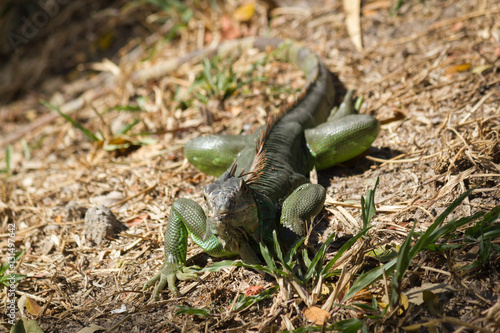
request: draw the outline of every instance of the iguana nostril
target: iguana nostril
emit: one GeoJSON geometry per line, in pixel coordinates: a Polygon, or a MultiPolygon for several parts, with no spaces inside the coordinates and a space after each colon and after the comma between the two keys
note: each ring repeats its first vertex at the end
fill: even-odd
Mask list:
{"type": "Polygon", "coordinates": [[[218,211],[221,214],[226,214],[230,212],[230,206],[228,204],[225,204],[221,205],[218,211]]]}

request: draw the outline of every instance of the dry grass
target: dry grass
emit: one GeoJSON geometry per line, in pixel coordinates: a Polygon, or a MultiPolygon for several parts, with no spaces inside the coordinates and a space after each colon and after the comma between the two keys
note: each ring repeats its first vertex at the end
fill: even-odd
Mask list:
{"type": "MultiPolygon", "coordinates": [[[[287,300],[282,292],[241,312],[231,311],[230,303],[251,286],[271,287],[276,282],[244,268],[233,268],[202,276],[200,281],[179,283],[185,297],[174,299],[165,291],[162,301],[151,303],[150,291],[142,292],[142,284],[156,272],[163,259],[162,236],[171,203],[182,196],[202,202],[202,186],[213,180],[185,162],[181,148],[190,138],[209,133],[249,133],[264,121],[266,114],[290,95],[286,89],[297,90],[303,80],[292,67],[269,62],[258,68],[255,76],[265,76],[270,83],[254,82],[222,103],[215,97],[205,104],[190,94],[186,106],[175,96],[188,90],[203,66],[191,60],[167,75],[144,79],[149,69],[199,49],[239,35],[268,35],[298,40],[317,52],[348,89],[354,87],[365,100],[362,112],[373,114],[383,122],[382,131],[366,158],[319,174],[319,183],[328,188],[327,204],[314,230],[311,243],[316,246],[334,232],[341,238],[360,230],[360,197],[380,178],[376,199],[378,209],[369,238],[360,242],[340,261],[346,270],[340,282],[335,278],[325,284],[338,283],[335,291],[340,299],[357,273],[379,264],[366,253],[385,244],[399,247],[416,220],[418,230],[424,230],[459,195],[473,186],[475,190],[453,216],[468,216],[480,210],[487,211],[500,204],[500,96],[498,66],[500,51],[500,1],[438,1],[407,1],[396,16],[390,16],[391,3],[377,0],[363,5],[361,21],[365,50],[358,53],[346,33],[341,3],[334,1],[304,9],[289,7],[272,7],[266,2],[258,2],[250,22],[237,23],[231,17],[240,4],[235,1],[218,2],[218,8],[187,0],[194,16],[177,32],[181,11],[167,14],[150,5],[117,0],[106,5],[87,5],[77,1],[63,7],[38,36],[25,45],[2,66],[5,75],[0,87],[5,102],[0,111],[0,146],[13,145],[9,174],[0,174],[0,249],[7,251],[7,223],[16,223],[15,247],[27,251],[15,269],[28,276],[18,287],[18,296],[25,293],[45,309],[25,316],[35,319],[46,332],[75,332],[91,322],[116,331],[275,331],[311,325],[303,314],[304,304],[292,292],[287,300]],[[83,211],[99,202],[108,206],[130,229],[106,245],[90,247],[84,240],[83,211]],[[103,132],[104,142],[92,142],[52,110],[40,105],[40,99],[50,101],[94,133],[103,132]],[[214,314],[205,320],[190,315],[175,316],[177,305],[212,308],[214,314]],[[140,120],[127,135],[117,136],[116,131],[136,118],[140,120]],[[106,151],[102,146],[113,143],[129,143],[129,149],[106,151]],[[138,108],[142,113],[123,111],[120,107],[138,108]],[[23,152],[23,141],[29,147],[30,157],[23,152]],[[148,146],[137,142],[145,138],[152,139],[148,146]],[[126,312],[110,313],[124,305],[126,312]]],[[[440,320],[456,330],[464,323],[492,332],[500,330],[498,303],[498,256],[486,270],[459,270],[463,265],[470,264],[479,250],[477,244],[455,250],[421,253],[403,283],[403,291],[429,283],[443,283],[454,290],[439,293],[439,309],[434,312],[425,304],[410,304],[410,309],[378,321],[367,319],[371,330],[383,332],[403,326],[440,320]]],[[[356,297],[359,302],[385,301],[384,279],[356,297]]],[[[331,321],[367,316],[364,312],[334,306],[331,321]]],[[[235,62],[234,71],[241,73],[260,56],[250,52],[235,62]]],[[[199,254],[194,261],[207,266],[207,258],[199,254]]],[[[187,250],[193,255],[202,251],[191,244],[187,250]]],[[[328,299],[328,294],[319,297],[319,306],[328,299]]]]}

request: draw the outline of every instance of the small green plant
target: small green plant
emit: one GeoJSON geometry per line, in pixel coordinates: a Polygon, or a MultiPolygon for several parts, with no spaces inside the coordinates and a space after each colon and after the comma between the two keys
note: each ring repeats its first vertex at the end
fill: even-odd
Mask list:
{"type": "Polygon", "coordinates": [[[231,65],[228,71],[222,64],[219,57],[215,57],[211,59],[203,58],[203,70],[197,83],[199,84],[201,88],[205,90],[205,95],[199,92],[197,94],[201,101],[206,104],[208,102],[207,97],[212,96],[222,101],[231,95],[239,88],[240,88],[242,83],[235,74],[231,65]]]}
{"type": "Polygon", "coordinates": [[[493,223],[500,217],[500,206],[497,206],[487,213],[480,222],[465,230],[464,235],[465,244],[479,244],[479,252],[477,258],[473,263],[462,268],[463,270],[472,269],[482,269],[487,268],[493,258],[500,256],[500,246],[497,244],[492,242],[493,239],[500,237],[500,225],[493,223]]]}
{"type": "Polygon", "coordinates": [[[190,21],[193,16],[193,12],[191,8],[183,1],[175,0],[145,0],[148,2],[160,8],[171,16],[174,15],[179,15],[183,23],[186,24],[190,21]]]}
{"type": "MultiPolygon", "coordinates": [[[[266,64],[273,59],[279,58],[278,53],[287,48],[285,45],[269,53],[267,53],[261,58],[250,64],[249,68],[242,73],[235,72],[233,68],[234,63],[234,59],[230,58],[223,58],[219,56],[215,56],[209,59],[203,58],[203,69],[193,83],[181,97],[180,90],[178,90],[174,99],[180,102],[182,107],[185,108],[192,106],[195,98],[205,105],[214,100],[222,103],[229,97],[239,92],[245,95],[245,87],[255,82],[267,82],[268,78],[258,75],[254,75],[255,69],[266,64]]],[[[296,93],[299,89],[294,89],[287,85],[281,86],[271,86],[269,92],[271,96],[278,96],[283,93],[290,94],[296,93]]]]}
{"type": "Polygon", "coordinates": [[[211,315],[211,311],[209,309],[205,308],[194,308],[189,306],[185,306],[177,305],[178,309],[180,310],[176,311],[175,315],[180,315],[184,314],[193,315],[201,317],[208,317],[211,315]]]}
{"type": "MultiPolygon", "coordinates": [[[[424,233],[414,238],[415,233],[413,227],[408,235],[402,245],[396,258],[381,266],[362,274],[358,277],[344,297],[344,301],[350,299],[360,291],[383,277],[384,272],[392,272],[392,286],[391,307],[399,303],[401,292],[401,282],[407,271],[414,257],[420,252],[424,250],[435,250],[439,248],[436,244],[438,240],[447,235],[449,235],[460,227],[477,220],[484,216],[476,225],[480,224],[484,225],[490,223],[498,218],[500,211],[499,207],[494,208],[490,213],[478,212],[470,216],[452,220],[445,224],[444,221],[461,203],[472,191],[472,189],[464,193],[450,204],[447,208],[424,233]]],[[[489,229],[488,237],[492,237],[499,234],[498,225],[489,229]]]]}
{"type": "MultiPolygon", "coordinates": [[[[393,7],[391,8],[390,12],[390,16],[392,17],[398,15],[400,10],[404,4],[406,2],[403,0],[397,0],[393,7]]],[[[419,3],[423,3],[425,1],[421,0],[418,0],[419,3]]]]}
{"type": "Polygon", "coordinates": [[[11,172],[11,161],[13,150],[13,149],[12,145],[8,145],[6,149],[5,158],[5,162],[6,166],[5,169],[0,169],[0,173],[7,173],[7,174],[11,172]]]}
{"type": "Polygon", "coordinates": [[[210,59],[203,58],[203,70],[188,89],[185,94],[186,97],[181,99],[177,93],[176,99],[180,101],[185,107],[192,105],[192,93],[195,92],[196,98],[205,105],[211,100],[218,100],[221,104],[230,96],[234,94],[253,81],[264,81],[264,78],[261,77],[244,80],[243,78],[247,76],[258,66],[263,64],[269,58],[267,56],[252,64],[249,70],[242,74],[235,73],[233,69],[233,59],[223,59],[219,56],[215,56],[210,59]]]}
{"type": "Polygon", "coordinates": [[[24,252],[24,250],[23,250],[14,255],[14,257],[6,263],[1,263],[0,266],[0,282],[3,286],[8,287],[13,283],[17,283],[26,278],[26,275],[20,274],[15,273],[7,274],[7,270],[13,266],[19,259],[24,252]]]}
{"type": "MultiPolygon", "coordinates": [[[[130,148],[144,146],[142,145],[154,144],[155,140],[151,138],[149,133],[143,133],[134,135],[138,139],[133,139],[128,134],[135,126],[141,122],[139,118],[134,118],[131,123],[126,124],[114,133],[109,130],[107,136],[100,130],[95,134],[90,130],[84,126],[67,114],[61,111],[58,107],[51,104],[46,101],[41,101],[42,104],[48,108],[55,111],[82,133],[89,141],[98,143],[104,150],[111,151],[125,151],[130,148]]],[[[106,111],[113,110],[131,112],[140,112],[143,110],[139,107],[133,106],[119,106],[106,111]]],[[[138,99],[138,103],[142,103],[142,100],[138,99]]],[[[98,117],[102,117],[100,113],[98,117]]]]}
{"type": "Polygon", "coordinates": [[[248,296],[244,295],[240,295],[238,299],[234,305],[233,304],[232,310],[236,312],[242,311],[248,308],[252,305],[263,300],[271,298],[273,294],[277,291],[279,287],[275,286],[259,293],[260,294],[248,296]]]}
{"type": "MultiPolygon", "coordinates": [[[[245,295],[240,295],[237,300],[232,306],[231,311],[238,312],[243,311],[247,309],[252,305],[260,301],[270,298],[278,290],[278,286],[267,289],[256,295],[247,296],[245,295]]],[[[195,308],[188,306],[178,306],[179,310],[174,314],[178,315],[185,314],[194,315],[202,317],[208,317],[213,314],[213,310],[206,308],[195,308]]]]}

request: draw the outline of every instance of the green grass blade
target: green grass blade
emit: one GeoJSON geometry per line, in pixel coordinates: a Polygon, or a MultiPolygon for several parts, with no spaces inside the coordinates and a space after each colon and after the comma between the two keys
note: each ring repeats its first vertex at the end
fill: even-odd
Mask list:
{"type": "Polygon", "coordinates": [[[379,179],[378,176],[374,187],[372,190],[367,190],[366,198],[366,202],[363,197],[361,198],[362,212],[363,228],[364,230],[368,228],[371,221],[376,211],[375,203],[374,201],[374,197],[376,190],[377,187],[379,183],[379,179]]]}
{"type": "Polygon", "coordinates": [[[428,246],[433,244],[441,237],[454,231],[460,227],[473,221],[479,218],[484,215],[484,212],[477,212],[471,216],[465,217],[455,220],[453,220],[441,227],[433,231],[428,237],[426,241],[421,244],[423,248],[427,248],[428,246]]]}
{"type": "Polygon", "coordinates": [[[115,133],[116,136],[127,134],[131,129],[139,123],[140,123],[140,119],[138,118],[134,118],[133,122],[124,126],[115,133]]]}
{"type": "Polygon", "coordinates": [[[136,112],[144,112],[141,108],[140,106],[135,106],[126,105],[122,106],[116,106],[111,108],[106,111],[107,112],[111,110],[119,111],[136,112]]]}
{"type": "Polygon", "coordinates": [[[413,256],[428,245],[436,241],[429,238],[437,227],[441,225],[449,214],[456,209],[467,196],[471,193],[472,189],[470,189],[462,194],[462,195],[452,202],[452,204],[446,208],[446,209],[435,221],[426,231],[419,239],[415,245],[412,249],[411,254],[413,256]]]}
{"type": "Polygon", "coordinates": [[[279,243],[277,236],[276,230],[273,230],[272,237],[273,235],[273,244],[275,252],[278,258],[282,263],[286,264],[285,260],[284,259],[280,244],[279,243]]]}
{"type": "Polygon", "coordinates": [[[304,277],[304,283],[306,283],[313,275],[318,274],[322,271],[321,269],[321,265],[323,261],[328,247],[331,243],[335,237],[335,233],[329,236],[329,237],[321,246],[319,250],[318,250],[311,263],[308,265],[308,269],[304,277]]]}
{"type": "Polygon", "coordinates": [[[478,240],[490,240],[500,237],[500,226],[497,226],[496,229],[484,232],[479,238],[478,236],[478,240]]]}
{"type": "Polygon", "coordinates": [[[489,212],[485,214],[480,222],[469,228],[465,231],[465,235],[474,239],[480,240],[481,239],[492,239],[500,236],[500,225],[492,225],[496,220],[500,218],[500,206],[496,206],[489,212]]]}
{"type": "Polygon", "coordinates": [[[30,148],[28,144],[24,138],[21,141],[21,143],[23,147],[24,156],[26,160],[30,160],[31,158],[31,153],[30,148]]]}
{"type": "Polygon", "coordinates": [[[364,97],[360,97],[356,98],[356,99],[354,103],[354,108],[357,112],[358,114],[360,110],[364,101],[363,98],[364,97]]]}
{"type": "Polygon", "coordinates": [[[266,245],[261,242],[259,244],[261,252],[262,255],[267,265],[268,266],[269,266],[271,270],[276,271],[277,269],[276,265],[266,245]]]}
{"type": "Polygon", "coordinates": [[[89,130],[80,124],[78,122],[68,115],[64,113],[57,107],[53,105],[46,101],[41,100],[41,103],[48,108],[54,110],[60,114],[63,118],[69,122],[76,128],[80,130],[89,141],[94,142],[100,141],[98,137],[97,137],[89,130]]]}
{"type": "Polygon", "coordinates": [[[479,212],[471,216],[452,221],[443,226],[438,228],[444,221],[449,214],[471,193],[472,189],[467,191],[454,201],[450,205],[436,220],[418,240],[413,247],[410,247],[413,228],[406,239],[397,258],[392,260],[381,267],[373,269],[367,273],[361,274],[344,297],[344,300],[351,298],[358,292],[369,285],[382,277],[382,269],[387,272],[392,272],[397,266],[396,278],[399,274],[402,276],[417,253],[435,243],[439,238],[476,219],[482,216],[485,213],[479,212]]]}
{"type": "Polygon", "coordinates": [[[203,67],[204,65],[203,72],[203,76],[207,84],[212,92],[216,92],[216,87],[212,79],[212,75],[211,73],[212,69],[212,65],[210,61],[210,60],[205,57],[203,57],[203,67]]]}
{"type": "Polygon", "coordinates": [[[292,263],[290,260],[290,263],[285,260],[284,259],[280,244],[279,243],[276,230],[273,230],[273,243],[276,255],[277,256],[279,261],[285,270],[288,274],[287,275],[295,280],[295,281],[300,282],[300,281],[296,276],[292,267],[292,263]]]}
{"type": "Polygon", "coordinates": [[[249,296],[241,295],[235,305],[234,304],[233,310],[237,312],[243,310],[256,303],[262,300],[270,298],[279,288],[278,286],[274,286],[258,294],[259,295],[249,296]]]}
{"type": "Polygon", "coordinates": [[[392,286],[391,305],[394,307],[399,302],[401,282],[408,269],[413,258],[410,255],[411,246],[412,242],[412,238],[416,224],[414,224],[402,245],[398,254],[395,269],[396,267],[396,271],[392,282],[392,286]]]}
{"type": "Polygon", "coordinates": [[[8,145],[6,149],[6,170],[5,168],[6,173],[10,173],[11,171],[11,162],[13,151],[13,147],[12,145],[8,145]]]}
{"type": "Polygon", "coordinates": [[[247,264],[239,260],[222,260],[224,261],[216,262],[211,266],[198,269],[193,269],[196,273],[211,272],[216,272],[224,268],[232,266],[243,267],[262,271],[271,275],[274,275],[276,272],[280,274],[287,275],[279,269],[273,270],[266,266],[258,264],[247,264]]]}
{"type": "Polygon", "coordinates": [[[379,182],[379,178],[377,178],[374,188],[372,190],[368,190],[366,196],[366,202],[363,196],[361,199],[362,214],[363,224],[363,230],[361,231],[354,237],[344,244],[334,257],[323,269],[320,274],[324,275],[328,273],[328,272],[338,259],[342,256],[344,252],[352,246],[357,240],[365,235],[369,231],[370,227],[370,223],[376,211],[374,200],[374,196],[379,182]]]}
{"type": "Polygon", "coordinates": [[[384,275],[382,270],[387,271],[391,271],[396,267],[397,257],[389,262],[380,267],[376,267],[368,272],[361,274],[355,281],[348,292],[346,294],[343,299],[343,302],[351,298],[357,294],[360,291],[365,288],[379,279],[384,275]]]}
{"type": "Polygon", "coordinates": [[[9,263],[0,263],[0,277],[4,275],[4,274],[10,266],[9,263]]]}
{"type": "Polygon", "coordinates": [[[202,317],[207,317],[211,315],[211,313],[209,309],[205,308],[194,308],[189,306],[179,305],[175,305],[180,309],[174,314],[176,315],[185,314],[194,315],[202,317]]]}
{"type": "Polygon", "coordinates": [[[330,329],[334,329],[338,330],[343,333],[355,333],[359,331],[362,327],[362,321],[356,318],[351,318],[353,319],[348,319],[344,320],[334,323],[330,329]]]}
{"type": "Polygon", "coordinates": [[[323,269],[321,273],[322,275],[327,273],[331,268],[343,254],[345,251],[352,247],[352,246],[357,240],[365,235],[369,230],[369,228],[365,230],[363,230],[344,244],[337,253],[323,269]]]}
{"type": "Polygon", "coordinates": [[[5,275],[0,277],[0,284],[6,287],[9,287],[13,279],[16,284],[28,276],[22,274],[14,273],[15,274],[11,274],[5,275]]]}
{"type": "Polygon", "coordinates": [[[306,238],[304,237],[303,237],[294,244],[292,248],[288,251],[284,259],[285,259],[286,264],[290,266],[291,265],[293,260],[296,259],[298,248],[305,242],[306,238]]]}

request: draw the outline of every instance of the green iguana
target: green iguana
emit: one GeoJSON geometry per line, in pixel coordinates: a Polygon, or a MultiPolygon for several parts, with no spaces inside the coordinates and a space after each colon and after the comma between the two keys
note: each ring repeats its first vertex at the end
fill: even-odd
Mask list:
{"type": "Polygon", "coordinates": [[[223,56],[236,53],[247,48],[256,48],[263,51],[270,47],[276,48],[279,60],[289,62],[299,67],[305,75],[307,82],[300,95],[292,105],[283,105],[277,114],[270,115],[266,124],[250,136],[227,135],[214,135],[196,138],[188,142],[184,149],[185,156],[198,169],[210,175],[220,176],[214,183],[205,187],[204,192],[207,209],[206,215],[199,204],[189,199],[179,198],[172,205],[164,237],[165,260],[159,272],[145,284],[144,290],[158,282],[154,291],[155,300],[168,282],[172,294],[179,295],[175,280],[196,278],[194,271],[185,266],[188,236],[210,255],[217,257],[239,255],[245,263],[259,263],[259,242],[263,242],[272,249],[272,232],[276,230],[280,246],[289,248],[306,233],[305,224],[316,216],[324,206],[325,190],[321,185],[309,183],[308,176],[312,167],[321,170],[352,158],[367,150],[380,131],[379,121],[368,115],[355,114],[352,104],[352,91],[347,94],[344,101],[336,112],[332,112],[335,94],[332,75],[316,54],[304,47],[278,39],[266,38],[247,38],[220,45],[214,53],[223,56]]]}

